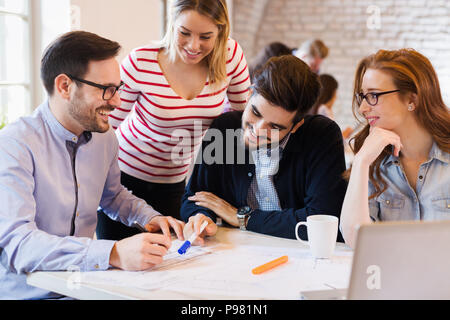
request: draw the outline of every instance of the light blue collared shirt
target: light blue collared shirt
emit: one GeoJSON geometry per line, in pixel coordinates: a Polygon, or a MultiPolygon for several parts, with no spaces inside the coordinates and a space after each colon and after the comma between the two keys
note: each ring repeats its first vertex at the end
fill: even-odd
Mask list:
{"type": "MultiPolygon", "coordinates": [[[[423,220],[450,220],[450,154],[443,151],[438,147],[434,142],[429,154],[428,160],[420,166],[416,184],[416,191],[410,186],[407,179],[398,157],[391,155],[386,157],[382,162],[380,167],[381,175],[387,183],[387,188],[383,193],[369,201],[370,216],[373,221],[423,220]]],[[[375,192],[373,185],[369,182],[369,195],[375,192]]]]}
{"type": "Polygon", "coordinates": [[[30,116],[21,118],[0,131],[0,299],[31,299],[60,297],[57,294],[26,285],[26,273],[41,270],[51,271],[62,270],[78,270],[82,271],[105,270],[109,268],[109,256],[115,241],[92,239],[97,223],[97,209],[99,205],[113,219],[130,226],[135,220],[144,225],[159,214],[142,200],[134,196],[120,184],[120,170],[118,166],[118,142],[112,128],[105,133],[83,133],[79,138],[64,128],[53,115],[46,101],[30,116]]]}
{"type": "Polygon", "coordinates": [[[251,183],[247,197],[247,203],[253,210],[258,209],[265,211],[278,211],[282,210],[280,205],[277,191],[274,185],[273,179],[274,175],[278,172],[280,159],[281,159],[283,150],[288,142],[290,136],[290,132],[286,137],[284,137],[274,149],[260,148],[252,151],[251,155],[255,164],[255,175],[251,183]]]}

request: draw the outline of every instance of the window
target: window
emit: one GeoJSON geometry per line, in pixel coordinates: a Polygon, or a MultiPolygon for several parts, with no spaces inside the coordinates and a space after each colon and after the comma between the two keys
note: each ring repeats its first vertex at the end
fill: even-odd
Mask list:
{"type": "Polygon", "coordinates": [[[30,0],[0,0],[0,124],[6,119],[8,123],[30,112],[31,88],[31,68],[30,45],[31,41],[30,36],[30,0]]]}

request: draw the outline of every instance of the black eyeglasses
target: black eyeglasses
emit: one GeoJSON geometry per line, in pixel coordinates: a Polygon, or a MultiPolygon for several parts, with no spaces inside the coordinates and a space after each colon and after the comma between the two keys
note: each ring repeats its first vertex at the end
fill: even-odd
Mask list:
{"type": "Polygon", "coordinates": [[[374,106],[378,103],[378,97],[383,95],[400,91],[398,88],[397,90],[393,90],[384,92],[370,92],[365,95],[362,93],[356,93],[355,95],[358,105],[361,105],[362,101],[365,99],[369,105],[374,106]]]}
{"type": "Polygon", "coordinates": [[[89,81],[82,79],[76,77],[71,75],[67,75],[70,79],[89,85],[103,90],[103,94],[102,96],[103,100],[109,100],[113,98],[116,92],[120,93],[123,88],[125,82],[121,81],[119,85],[120,86],[108,86],[102,85],[89,81]]]}

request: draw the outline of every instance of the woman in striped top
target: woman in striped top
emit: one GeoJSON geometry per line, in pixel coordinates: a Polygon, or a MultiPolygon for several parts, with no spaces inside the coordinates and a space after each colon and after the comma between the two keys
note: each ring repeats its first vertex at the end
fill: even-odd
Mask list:
{"type": "MultiPolygon", "coordinates": [[[[115,130],[120,144],[119,155],[119,163],[122,173],[122,184],[163,214],[179,218],[180,203],[189,169],[200,146],[203,135],[213,120],[223,112],[226,97],[233,109],[244,110],[250,84],[248,68],[242,49],[237,42],[229,37],[229,21],[225,0],[177,0],[173,2],[166,35],[161,43],[153,43],[133,50],[122,62],[121,75],[126,87],[121,94],[122,105],[110,114],[110,123],[115,130]]],[[[97,232],[98,238],[120,239],[136,232],[111,220],[100,211],[97,232]]]]}

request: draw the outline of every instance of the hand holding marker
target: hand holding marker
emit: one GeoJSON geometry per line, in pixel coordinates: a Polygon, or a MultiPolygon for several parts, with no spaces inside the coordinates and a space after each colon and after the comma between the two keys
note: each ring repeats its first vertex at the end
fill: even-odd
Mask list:
{"type": "MultiPolygon", "coordinates": [[[[260,274],[276,267],[288,261],[288,256],[283,256],[279,258],[262,265],[253,269],[252,272],[254,274],[260,274]]],[[[197,235],[194,231],[187,241],[186,240],[178,250],[179,255],[185,254],[188,249],[194,241],[195,241],[199,234],[201,234],[208,224],[205,220],[200,227],[200,231],[197,235]]],[[[142,232],[149,232],[145,228],[136,221],[134,221],[133,226],[137,228],[142,232]]]]}
{"type": "Polygon", "coordinates": [[[194,230],[193,234],[189,237],[189,239],[184,242],[182,246],[178,249],[178,253],[181,255],[186,253],[187,250],[200,234],[201,234],[208,224],[208,221],[204,221],[201,226],[198,234],[196,234],[194,230]]]}

